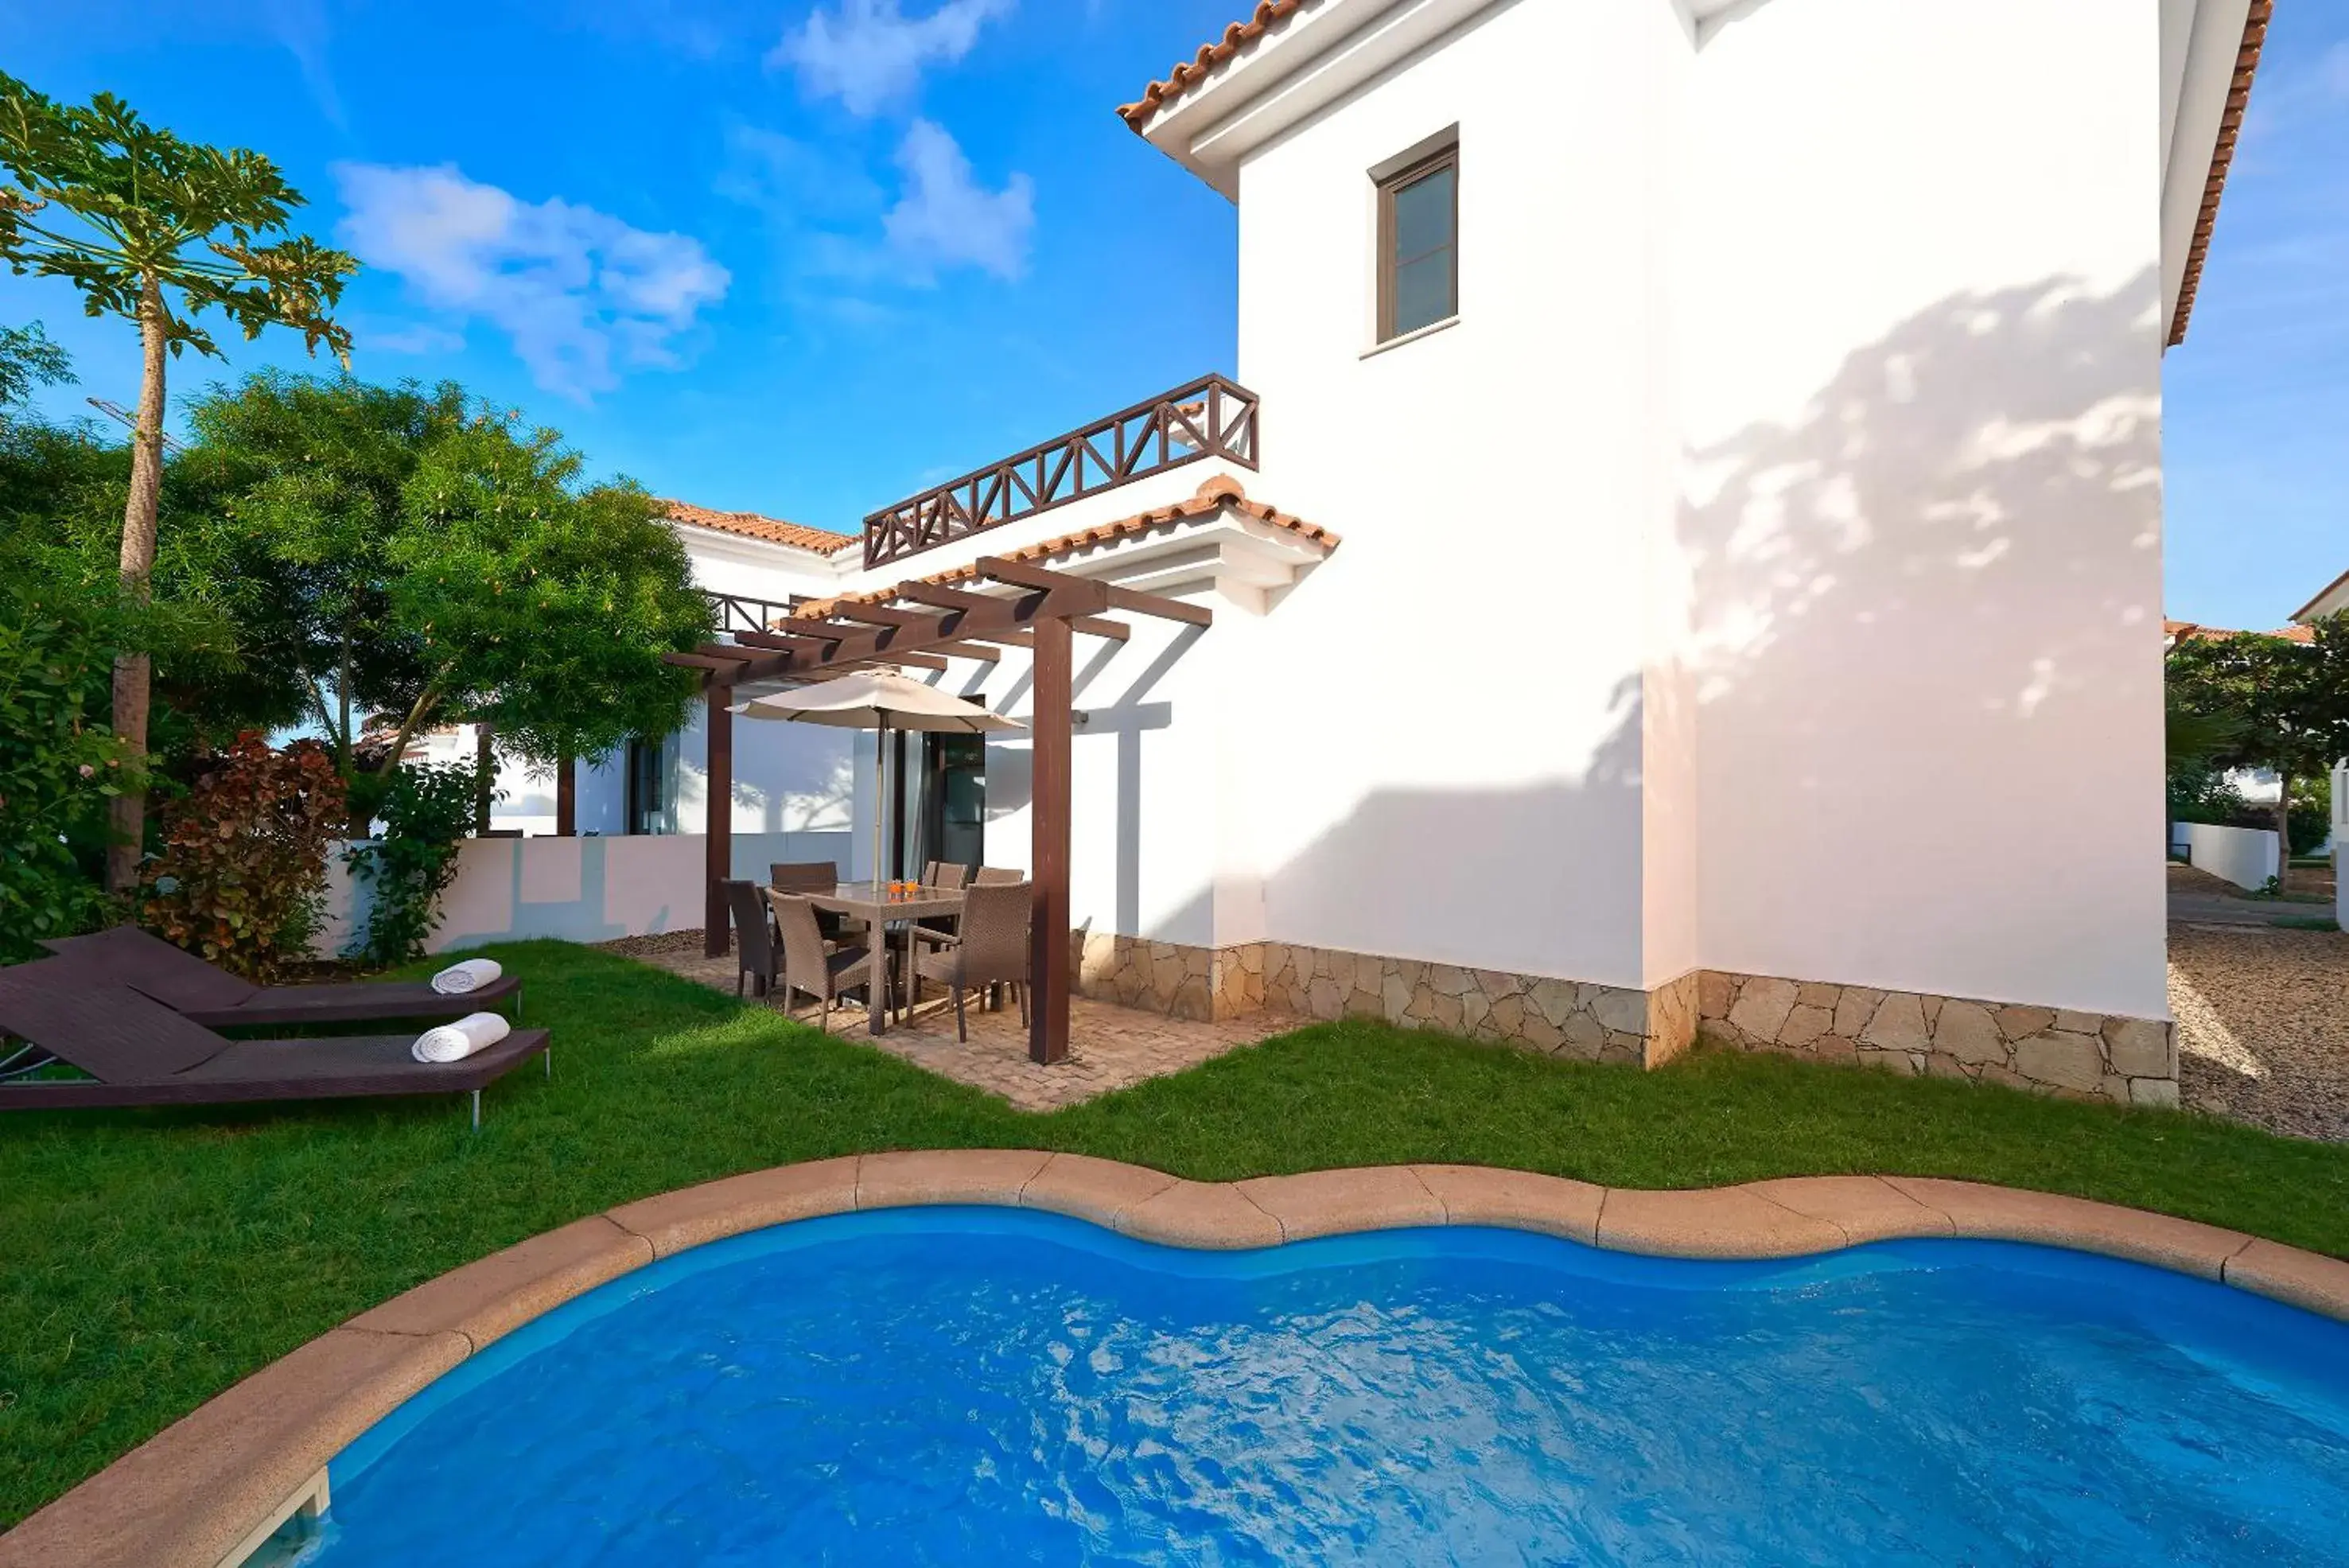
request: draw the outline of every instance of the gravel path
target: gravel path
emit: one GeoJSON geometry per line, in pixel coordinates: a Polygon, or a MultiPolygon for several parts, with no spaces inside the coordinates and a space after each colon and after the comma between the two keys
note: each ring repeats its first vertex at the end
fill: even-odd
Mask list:
{"type": "Polygon", "coordinates": [[[2349,933],[2175,924],[2169,929],[2169,1002],[2179,1029],[2182,1099],[2190,1106],[2285,1133],[2335,1141],[2349,1141],[2349,933]]]}

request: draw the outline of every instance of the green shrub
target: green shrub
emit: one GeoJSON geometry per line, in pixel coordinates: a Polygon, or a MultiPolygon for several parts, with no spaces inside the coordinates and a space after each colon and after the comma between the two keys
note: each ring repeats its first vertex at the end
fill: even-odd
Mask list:
{"type": "Polygon", "coordinates": [[[388,828],[382,839],[354,846],[346,857],[356,879],[370,888],[371,900],[366,926],[350,950],[381,966],[421,956],[439,919],[438,899],[457,873],[460,843],[473,825],[477,774],[466,764],[412,764],[400,767],[387,780],[374,811],[388,828]]]}
{"type": "Polygon", "coordinates": [[[2322,774],[2295,781],[2289,817],[2292,853],[2296,856],[2313,855],[2331,836],[2331,777],[2322,774]]]}
{"type": "Polygon", "coordinates": [[[108,909],[95,866],[76,850],[95,851],[101,846],[107,799],[121,791],[127,776],[124,750],[100,721],[109,702],[111,656],[98,639],[13,594],[0,597],[0,963],[36,955],[36,939],[71,934],[102,922],[108,909]]]}
{"type": "Polygon", "coordinates": [[[141,922],[181,947],[259,983],[279,978],[286,962],[305,958],[324,894],[327,849],[345,824],[346,796],[330,752],[316,741],[300,740],[274,751],[257,732],[246,731],[224,752],[204,760],[188,792],[164,810],[162,852],[144,866],[141,922]]]}

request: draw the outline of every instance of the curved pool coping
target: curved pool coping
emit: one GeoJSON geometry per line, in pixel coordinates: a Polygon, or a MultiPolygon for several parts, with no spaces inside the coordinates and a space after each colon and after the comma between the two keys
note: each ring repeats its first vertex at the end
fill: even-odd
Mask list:
{"type": "Polygon", "coordinates": [[[648,1263],[718,1240],[783,1222],[862,1210],[957,1203],[1031,1208],[1087,1220],[1135,1239],[1192,1248],[1242,1249],[1356,1231],[1453,1224],[1522,1229],[1634,1254],[1713,1259],[1792,1258],[1892,1239],[1953,1238],[2030,1242],[2116,1257],[2202,1277],[2349,1322],[2349,1262],[2221,1228],[2090,1200],[1952,1179],[1863,1176],[1784,1178],[1707,1189],[1641,1191],[1493,1168],[1434,1165],[1357,1168],[1214,1184],[1087,1156],[1012,1149],[854,1155],[750,1172],[631,1202],[542,1234],[428,1282],[366,1312],[250,1376],[0,1537],[0,1568],[90,1568],[134,1562],[153,1568],[216,1568],[375,1422],[476,1351],[555,1307],[648,1263]]]}

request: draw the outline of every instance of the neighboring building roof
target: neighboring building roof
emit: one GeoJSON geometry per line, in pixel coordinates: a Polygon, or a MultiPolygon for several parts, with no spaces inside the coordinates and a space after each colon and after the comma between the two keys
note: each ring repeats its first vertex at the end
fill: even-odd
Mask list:
{"type": "Polygon", "coordinates": [[[2314,644],[2314,630],[2307,626],[2293,625],[2265,632],[2247,632],[2242,630],[2206,627],[2194,623],[2170,619],[2164,622],[2166,635],[2172,644],[2197,638],[2208,640],[2221,641],[2247,635],[2271,637],[2301,644],[2314,644]]]}
{"type": "MultiPolygon", "coordinates": [[[[1242,485],[1229,475],[1218,474],[1203,483],[1191,498],[1000,554],[1004,559],[1027,562],[1101,547],[1186,522],[1209,517],[1227,506],[1256,520],[1289,532],[1328,551],[1341,543],[1336,533],[1247,497],[1242,485]]],[[[843,604],[886,604],[897,597],[894,587],[807,602],[794,611],[795,618],[821,619],[843,604]]],[[[977,566],[968,565],[923,576],[919,581],[941,586],[977,577],[977,566]]]]}
{"type": "Polygon", "coordinates": [[[2272,0],[2251,0],[2226,107],[2223,113],[2179,290],[2168,342],[2174,347],[2185,337],[2230,167],[2247,109],[2248,101],[2272,11],[2272,0]]]}
{"type": "Polygon", "coordinates": [[[672,500],[662,501],[670,521],[829,556],[861,543],[861,536],[838,533],[746,512],[721,512],[672,500]]]}
{"type": "Polygon", "coordinates": [[[1235,54],[1310,4],[1312,0],[1259,0],[1249,17],[1228,26],[1219,40],[1200,46],[1193,59],[1176,62],[1164,80],[1152,81],[1139,101],[1121,106],[1117,113],[1137,132],[1162,103],[1181,96],[1235,54]]]}
{"type": "Polygon", "coordinates": [[[2349,609],[2349,571],[2345,571],[2292,615],[2293,622],[2302,622],[2349,609]],[[2323,609],[2328,601],[2335,601],[2332,609],[2323,609]]]}

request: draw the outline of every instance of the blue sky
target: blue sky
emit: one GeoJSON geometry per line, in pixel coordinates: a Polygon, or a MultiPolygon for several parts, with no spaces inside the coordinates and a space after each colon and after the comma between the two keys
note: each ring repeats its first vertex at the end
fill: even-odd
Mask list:
{"type": "MultiPolygon", "coordinates": [[[[345,299],[362,376],[445,377],[564,431],[600,472],[628,472],[662,493],[843,529],[899,495],[1207,370],[1233,368],[1233,210],[1135,140],[1111,109],[1247,8],[1237,0],[554,0],[532,5],[225,0],[198,7],[120,0],[0,1],[8,68],[60,98],[112,89],[183,136],[265,151],[312,199],[307,223],[369,264],[345,299]]],[[[2206,624],[2274,626],[2349,562],[2349,5],[2280,5],[2188,342],[2168,361],[2168,611],[2206,624]]],[[[85,322],[62,283],[0,277],[0,323],[38,318],[73,351],[84,385],[55,403],[135,395],[136,342],[119,322],[85,322]]],[[[264,363],[300,364],[299,344],[232,345],[229,365],[181,362],[175,391],[264,363]]]]}
{"type": "Polygon", "coordinates": [[[2276,8],[2186,342],[2169,352],[2165,380],[2166,565],[2169,614],[2212,626],[2273,628],[2349,566],[2349,5],[2288,0],[2276,8]]]}
{"type": "MultiPolygon", "coordinates": [[[[115,0],[0,1],[7,69],[55,97],[77,100],[110,88],[180,135],[269,154],[310,200],[306,225],[368,263],[343,300],[358,374],[378,380],[446,377],[564,431],[599,472],[632,474],[660,493],[843,529],[900,495],[1210,370],[1232,369],[1236,288],[1232,207],[1127,131],[1112,109],[1237,14],[1239,0],[561,0],[532,5],[225,0],[198,7],[115,0]]],[[[83,385],[55,404],[79,410],[83,394],[135,400],[136,337],[121,322],[86,322],[64,283],[0,276],[0,323],[38,318],[72,351],[83,385]]],[[[300,343],[229,344],[230,363],[177,362],[175,393],[264,363],[302,364],[300,343]]]]}

